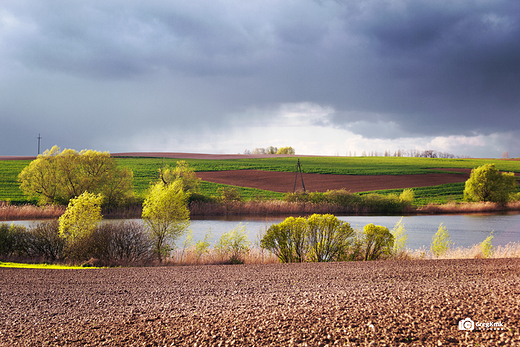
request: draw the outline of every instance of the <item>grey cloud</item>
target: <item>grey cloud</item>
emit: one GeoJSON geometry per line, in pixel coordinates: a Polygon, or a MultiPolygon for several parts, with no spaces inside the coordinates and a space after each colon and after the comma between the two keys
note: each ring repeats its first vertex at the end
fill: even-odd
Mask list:
{"type": "MultiPolygon", "coordinates": [[[[279,104],[308,102],[335,109],[326,122],[318,120],[320,125],[347,129],[371,138],[486,134],[520,129],[520,3],[512,1],[484,1],[444,2],[425,0],[393,1],[287,1],[239,2],[217,1],[104,1],[72,2],[63,0],[47,2],[6,1],[0,7],[0,76],[6,84],[0,86],[0,120],[12,129],[22,129],[35,114],[62,124],[64,133],[77,133],[69,137],[90,146],[95,139],[117,136],[123,141],[124,135],[157,129],[182,129],[179,133],[209,129],[215,130],[233,126],[238,118],[251,117],[247,109],[276,110],[279,104]],[[77,134],[78,123],[84,131],[77,134]],[[105,121],[106,127],[94,126],[105,121]]],[[[69,138],[56,132],[56,137],[66,143],[69,138]]],[[[33,129],[45,127],[45,122],[35,123],[33,129]]],[[[267,124],[273,115],[264,115],[267,124]]]]}

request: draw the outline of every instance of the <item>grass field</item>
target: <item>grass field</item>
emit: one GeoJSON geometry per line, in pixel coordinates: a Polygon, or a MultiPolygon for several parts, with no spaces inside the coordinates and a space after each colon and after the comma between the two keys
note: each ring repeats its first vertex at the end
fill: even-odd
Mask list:
{"type": "MultiPolygon", "coordinates": [[[[309,173],[353,175],[389,175],[420,174],[438,172],[437,168],[462,168],[471,169],[487,163],[495,163],[498,169],[503,171],[520,172],[520,161],[493,159],[446,159],[391,157],[299,157],[303,171],[309,173]]],[[[205,159],[184,159],[196,172],[201,171],[241,170],[251,169],[273,171],[296,172],[297,157],[267,157],[255,160],[250,158],[221,160],[205,159]]],[[[133,171],[135,191],[140,197],[151,183],[158,178],[158,171],[163,165],[175,166],[180,159],[165,158],[127,157],[116,158],[119,165],[127,167],[133,171]]],[[[36,202],[33,200],[28,200],[18,188],[17,175],[31,161],[21,160],[0,161],[0,200],[6,200],[16,203],[36,202]]],[[[437,203],[462,200],[464,184],[457,183],[438,186],[414,189],[416,200],[415,205],[421,205],[432,202],[437,203]]],[[[240,194],[247,200],[258,197],[280,199],[284,194],[256,189],[239,187],[240,194]]],[[[207,182],[202,182],[200,189],[202,194],[209,196],[216,196],[219,188],[225,185],[207,182]]],[[[400,193],[401,190],[376,191],[381,194],[400,193]]]]}

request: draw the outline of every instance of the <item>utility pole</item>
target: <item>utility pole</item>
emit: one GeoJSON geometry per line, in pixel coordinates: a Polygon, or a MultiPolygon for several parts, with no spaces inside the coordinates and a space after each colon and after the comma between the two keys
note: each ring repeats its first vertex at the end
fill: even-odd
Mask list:
{"type": "Polygon", "coordinates": [[[38,140],[38,155],[40,155],[40,141],[41,139],[40,132],[37,138],[38,140]]]}
{"type": "Polygon", "coordinates": [[[298,171],[300,174],[302,184],[303,192],[306,193],[306,191],[303,179],[302,171],[300,161],[298,158],[296,174],[294,185],[293,192],[294,193],[296,189],[297,178],[298,176],[298,171]]]}

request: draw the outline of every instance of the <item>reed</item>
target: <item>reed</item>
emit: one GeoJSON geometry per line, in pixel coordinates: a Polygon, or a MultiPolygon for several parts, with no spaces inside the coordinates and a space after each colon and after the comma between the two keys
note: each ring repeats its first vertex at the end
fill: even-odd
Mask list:
{"type": "Polygon", "coordinates": [[[6,221],[7,220],[26,220],[49,219],[55,219],[60,217],[65,211],[65,207],[63,206],[52,205],[42,206],[43,207],[28,204],[22,205],[12,205],[8,203],[4,202],[0,202],[0,220],[6,221]]]}

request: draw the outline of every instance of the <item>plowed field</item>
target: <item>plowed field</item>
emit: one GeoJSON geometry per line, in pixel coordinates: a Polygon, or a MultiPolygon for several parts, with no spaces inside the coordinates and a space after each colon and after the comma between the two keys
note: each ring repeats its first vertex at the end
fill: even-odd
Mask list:
{"type": "Polygon", "coordinates": [[[0,269],[0,346],[40,346],[44,345],[69,346],[216,346],[220,345],[255,346],[397,345],[431,346],[446,345],[519,345],[520,301],[520,259],[492,259],[488,260],[432,260],[262,265],[212,266],[64,270],[0,269]],[[466,326],[474,330],[459,330],[459,321],[470,318],[466,326]]]}
{"type": "MultiPolygon", "coordinates": [[[[302,174],[305,187],[307,191],[314,192],[325,192],[329,190],[345,189],[352,192],[358,192],[389,189],[399,189],[432,186],[451,183],[465,182],[469,177],[469,170],[464,174],[442,173],[421,174],[413,175],[372,175],[366,176],[358,175],[302,174]]],[[[294,173],[253,170],[231,170],[228,171],[197,172],[197,176],[203,180],[211,182],[267,190],[284,193],[293,191],[296,182],[296,189],[300,191],[302,187],[301,176],[294,173]]]]}

